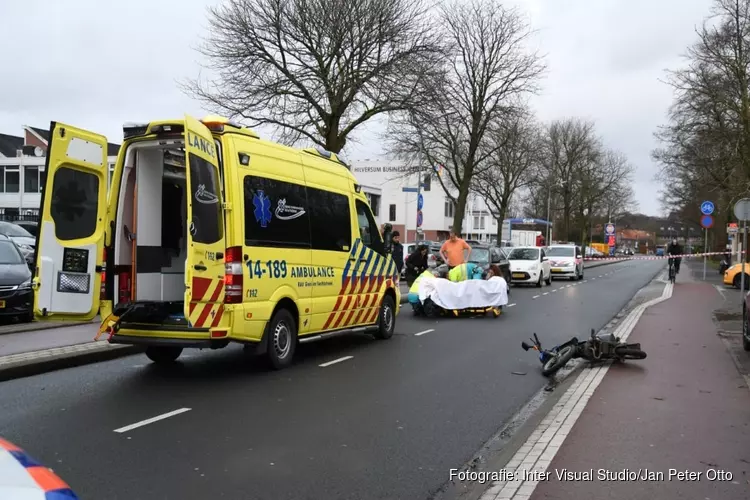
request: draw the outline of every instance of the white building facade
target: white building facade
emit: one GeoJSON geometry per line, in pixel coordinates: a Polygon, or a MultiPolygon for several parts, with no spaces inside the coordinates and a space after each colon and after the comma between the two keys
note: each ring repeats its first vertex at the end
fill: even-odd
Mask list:
{"type": "MultiPolygon", "coordinates": [[[[410,167],[401,161],[387,158],[355,161],[350,162],[352,170],[368,197],[375,216],[379,223],[389,223],[401,233],[403,242],[412,242],[417,240],[417,193],[413,190],[418,187],[418,178],[426,176],[429,171],[425,166],[421,174],[417,174],[414,167],[410,167]]],[[[424,204],[422,209],[423,219],[421,229],[425,240],[438,241],[447,238],[452,227],[454,214],[454,205],[443,189],[437,174],[432,172],[429,192],[422,188],[424,204]]],[[[463,236],[468,239],[483,241],[489,241],[497,237],[497,221],[493,218],[482,197],[474,193],[470,193],[463,225],[463,236]]]]}

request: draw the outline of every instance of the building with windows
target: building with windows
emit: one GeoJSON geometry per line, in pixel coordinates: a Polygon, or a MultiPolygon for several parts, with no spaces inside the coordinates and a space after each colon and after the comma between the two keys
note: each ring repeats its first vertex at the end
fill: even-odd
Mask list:
{"type": "MultiPolygon", "coordinates": [[[[41,191],[46,181],[45,168],[46,154],[48,146],[49,130],[27,126],[23,126],[24,136],[17,136],[0,134],[0,218],[5,220],[34,219],[38,216],[41,199],[41,191]]],[[[115,144],[108,144],[109,179],[111,176],[120,146],[115,144]]]]}
{"type": "MultiPolygon", "coordinates": [[[[416,240],[417,230],[417,196],[418,178],[424,179],[428,172],[426,168],[420,173],[418,167],[408,165],[398,160],[386,158],[350,162],[352,171],[362,186],[369,199],[373,213],[380,224],[389,223],[402,234],[402,241],[411,242],[416,240]]],[[[455,212],[455,205],[442,188],[438,174],[431,171],[426,185],[422,190],[424,204],[422,210],[423,217],[422,230],[425,240],[442,240],[447,238],[451,229],[455,212]]],[[[493,218],[482,197],[474,193],[470,193],[463,225],[463,237],[487,242],[497,236],[497,222],[493,218]]]]}

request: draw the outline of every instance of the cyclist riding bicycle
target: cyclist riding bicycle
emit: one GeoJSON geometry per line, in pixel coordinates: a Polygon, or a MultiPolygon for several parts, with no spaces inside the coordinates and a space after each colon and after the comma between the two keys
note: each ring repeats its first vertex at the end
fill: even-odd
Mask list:
{"type": "Polygon", "coordinates": [[[666,252],[669,257],[668,262],[674,264],[675,275],[679,273],[681,260],[681,257],[670,257],[673,256],[682,255],[683,251],[682,247],[678,242],[676,238],[673,238],[667,248],[667,252],[666,252]]]}

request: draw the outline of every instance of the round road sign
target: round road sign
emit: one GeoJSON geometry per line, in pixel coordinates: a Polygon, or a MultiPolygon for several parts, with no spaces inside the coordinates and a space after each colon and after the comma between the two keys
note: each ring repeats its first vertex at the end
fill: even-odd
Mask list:
{"type": "Polygon", "coordinates": [[[423,195],[420,193],[418,196],[417,203],[417,207],[420,212],[423,209],[424,199],[423,195]]]}
{"type": "Polygon", "coordinates": [[[417,227],[421,227],[423,222],[423,215],[421,210],[419,210],[417,214],[417,227]]]}
{"type": "Polygon", "coordinates": [[[701,226],[706,229],[711,228],[713,225],[714,221],[712,216],[710,215],[705,215],[701,217],[701,226]]]}
{"type": "Polygon", "coordinates": [[[606,235],[614,235],[615,233],[615,227],[613,224],[609,223],[605,226],[606,235]]]}
{"type": "Polygon", "coordinates": [[[702,215],[710,215],[714,212],[715,208],[715,206],[713,202],[707,200],[702,203],[700,207],[702,215]]]}
{"type": "Polygon", "coordinates": [[[750,198],[743,198],[735,203],[734,208],[734,213],[738,220],[743,221],[750,221],[750,198]]]}

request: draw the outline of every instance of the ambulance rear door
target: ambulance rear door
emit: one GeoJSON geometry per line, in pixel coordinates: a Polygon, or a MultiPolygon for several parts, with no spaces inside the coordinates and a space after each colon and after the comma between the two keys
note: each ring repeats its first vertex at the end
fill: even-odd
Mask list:
{"type": "Polygon", "coordinates": [[[189,194],[187,210],[188,224],[188,246],[185,279],[186,289],[184,299],[184,313],[192,328],[217,328],[222,322],[225,292],[224,288],[225,264],[225,232],[218,159],[218,151],[211,133],[208,128],[196,119],[185,115],[185,146],[187,189],[189,194]]]}
{"type": "Polygon", "coordinates": [[[97,315],[99,308],[106,208],[108,164],[107,159],[107,139],[103,136],[61,123],[52,122],[45,167],[46,180],[41,197],[40,220],[36,246],[34,277],[32,284],[34,291],[34,314],[39,319],[90,321],[97,315]]]}

